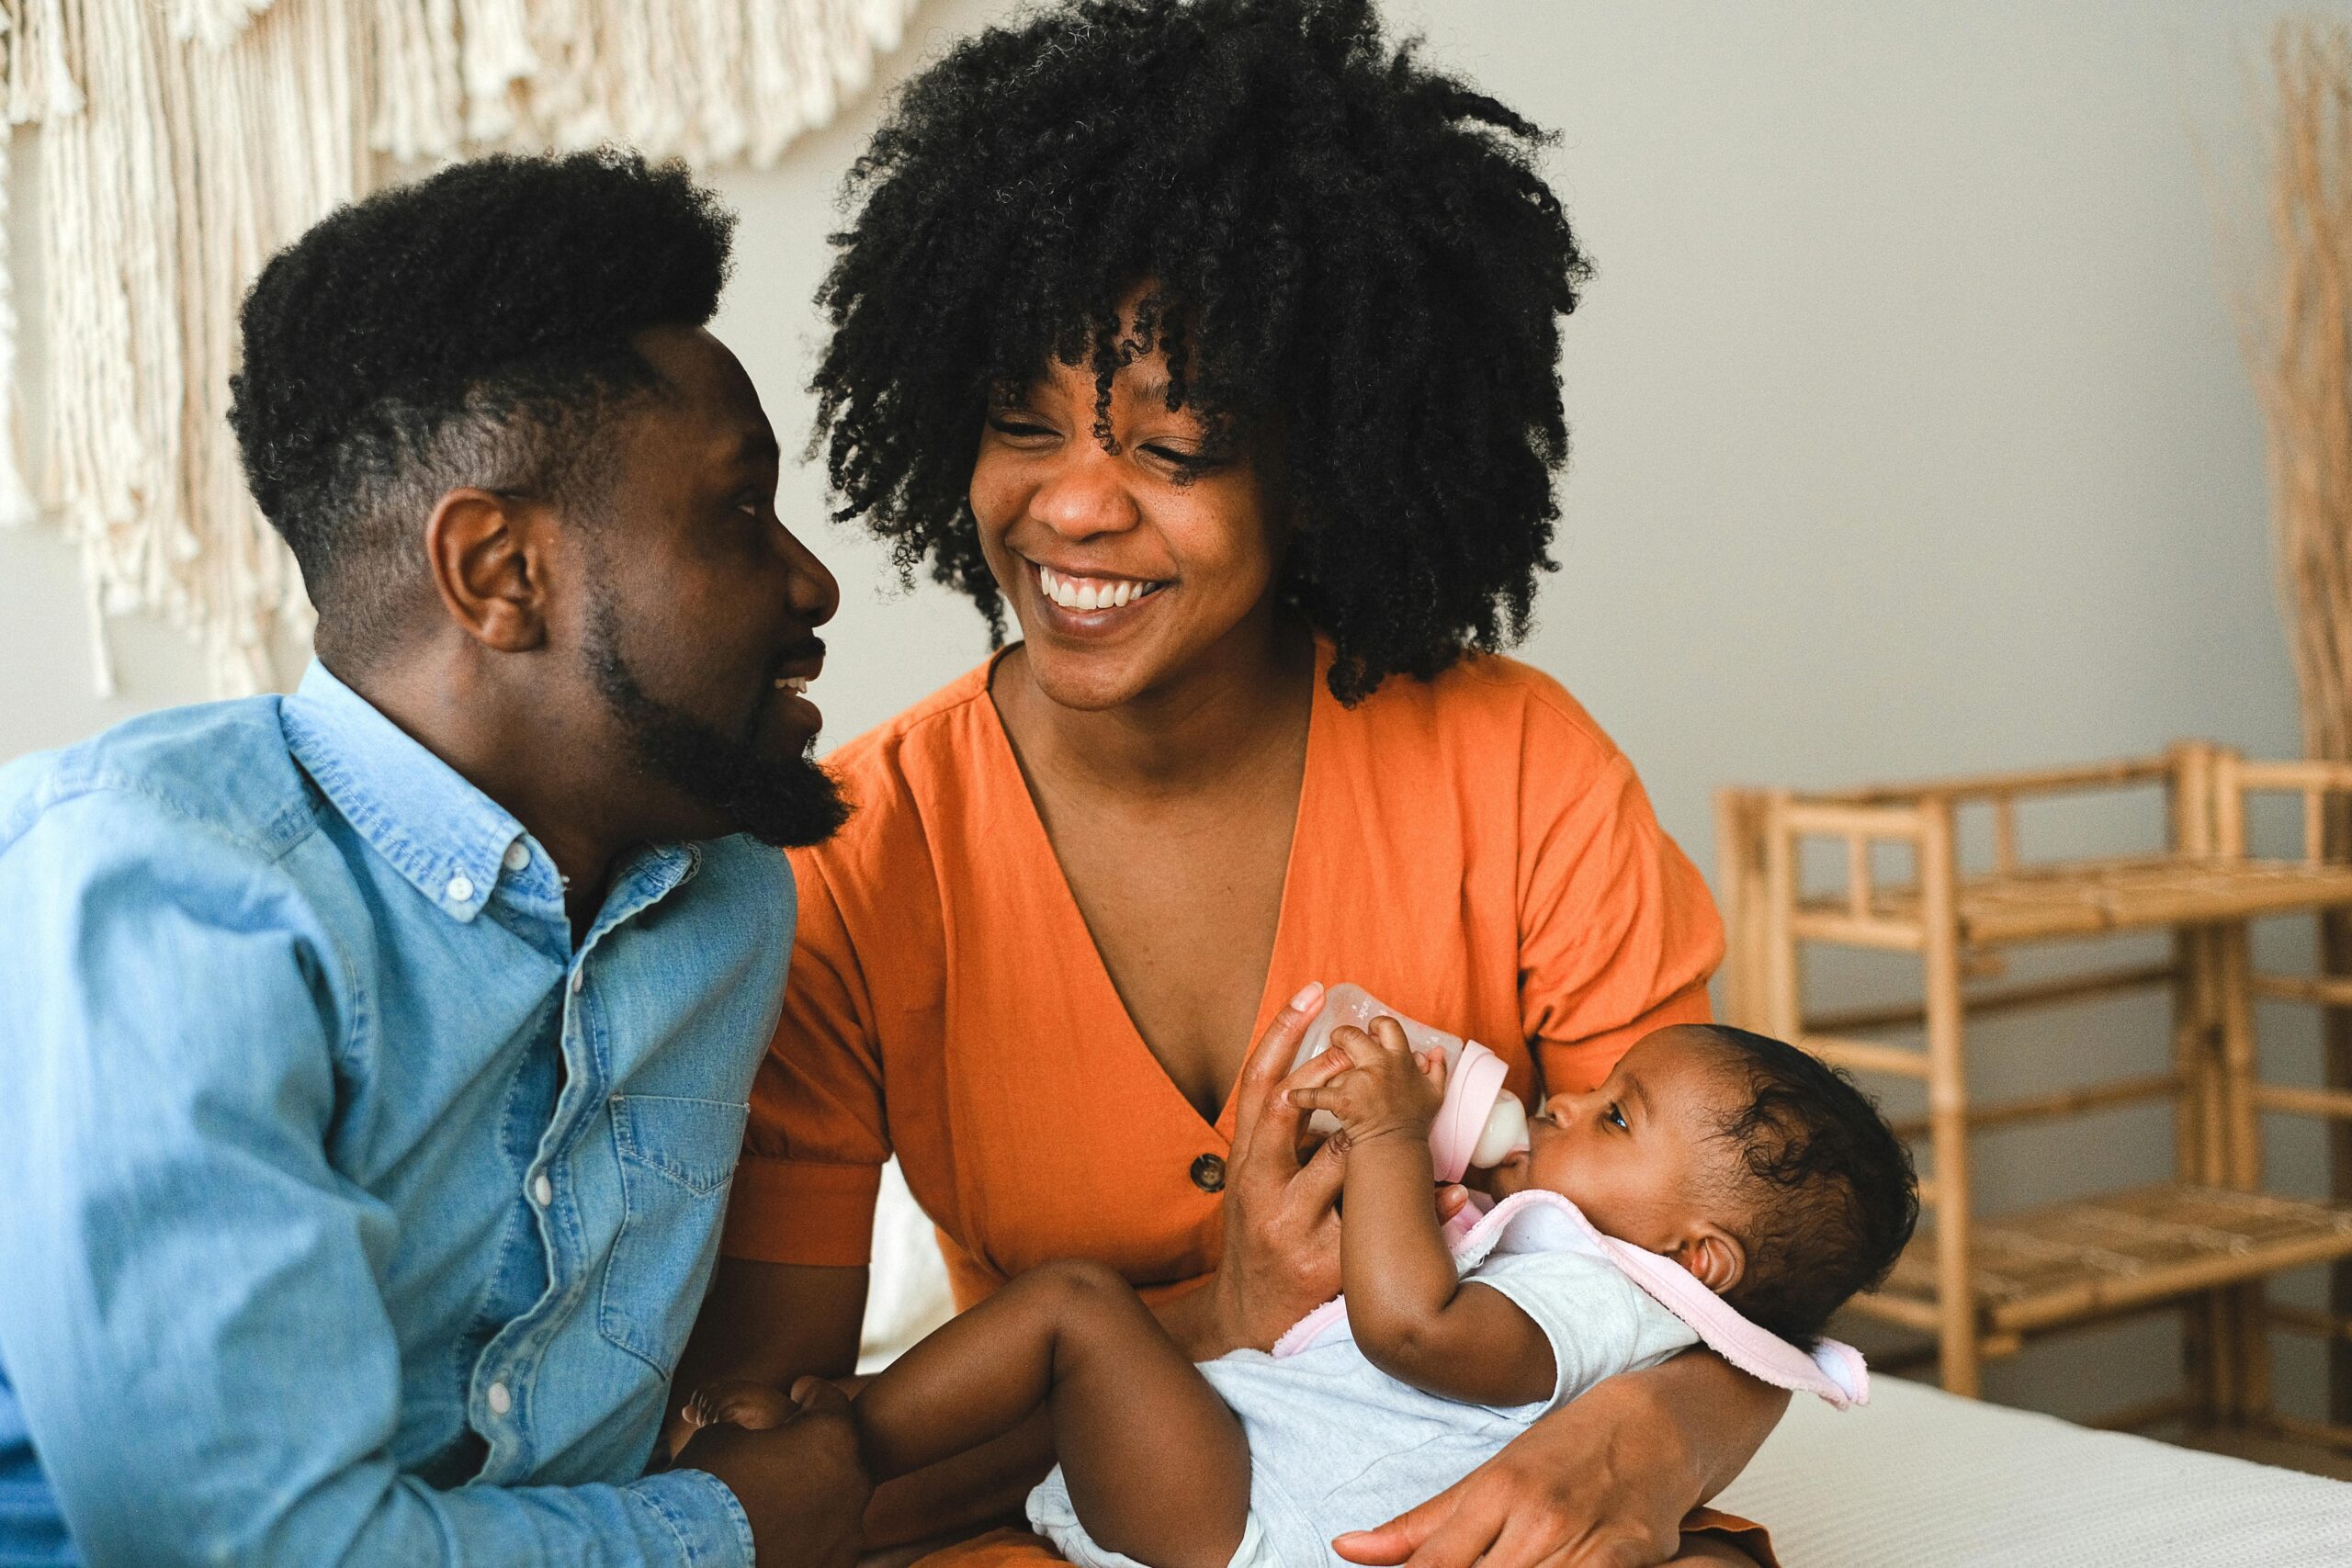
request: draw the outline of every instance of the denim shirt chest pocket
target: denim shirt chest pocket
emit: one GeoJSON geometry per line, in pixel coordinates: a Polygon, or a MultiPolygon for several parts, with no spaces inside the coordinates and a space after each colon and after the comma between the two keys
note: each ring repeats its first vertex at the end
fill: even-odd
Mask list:
{"type": "Polygon", "coordinates": [[[623,1204],[623,1220],[609,1257],[600,1302],[599,1328],[605,1338],[653,1366],[666,1379],[672,1374],[697,1312],[715,1260],[724,1212],[748,1117],[746,1103],[657,1095],[616,1095],[610,1102],[623,1204]]]}

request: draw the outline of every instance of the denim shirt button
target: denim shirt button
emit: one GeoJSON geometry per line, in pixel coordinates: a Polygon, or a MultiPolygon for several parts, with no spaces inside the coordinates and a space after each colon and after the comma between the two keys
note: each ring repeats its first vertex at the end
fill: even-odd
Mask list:
{"type": "Polygon", "coordinates": [[[456,903],[465,903],[470,899],[475,890],[471,880],[462,873],[451,878],[445,890],[449,901],[456,903]]]}
{"type": "Polygon", "coordinates": [[[575,968],[570,976],[569,990],[575,995],[581,991],[584,983],[584,969],[575,968]]]}
{"type": "Polygon", "coordinates": [[[551,1204],[553,1194],[551,1181],[543,1171],[532,1182],[531,1192],[533,1199],[539,1207],[545,1208],[551,1204]]]}
{"type": "Polygon", "coordinates": [[[508,846],[503,857],[503,864],[509,872],[521,872],[530,863],[530,852],[519,838],[508,846]]]}
{"type": "Polygon", "coordinates": [[[507,1384],[503,1381],[492,1382],[487,1391],[487,1401],[492,1414],[503,1417],[511,1411],[513,1404],[512,1395],[507,1384]]]}

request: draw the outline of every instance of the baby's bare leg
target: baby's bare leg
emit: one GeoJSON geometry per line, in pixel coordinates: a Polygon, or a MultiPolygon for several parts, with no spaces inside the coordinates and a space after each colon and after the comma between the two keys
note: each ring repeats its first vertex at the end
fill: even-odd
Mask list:
{"type": "Polygon", "coordinates": [[[1057,1453],[1077,1514],[1097,1544],[1163,1568],[1225,1568],[1241,1541],[1249,1507],[1249,1457],[1238,1420],[1122,1279],[1101,1265],[1065,1261],[1032,1270],[922,1341],[870,1382],[854,1402],[867,1466],[876,1483],[935,1463],[1011,1430],[1042,1404],[1050,1408],[1057,1453]]]}

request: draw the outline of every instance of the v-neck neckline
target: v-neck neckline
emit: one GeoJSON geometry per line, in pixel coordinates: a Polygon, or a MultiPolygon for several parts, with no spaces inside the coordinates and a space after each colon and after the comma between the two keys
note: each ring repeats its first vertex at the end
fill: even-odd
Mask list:
{"type": "MultiPolygon", "coordinates": [[[[1026,808],[1020,816],[1033,843],[1010,847],[1021,864],[1049,867],[1057,909],[1091,957],[1091,974],[1121,1021],[1125,1047],[1136,1053],[1148,1074],[1182,1109],[1187,1117],[1228,1145],[1234,1129],[1237,1090],[1248,1066],[1247,1054],[1226,1089],[1216,1120],[1204,1118],[1142,1034],[1078,902],[992,693],[995,674],[1005,659],[1023,645],[1016,642],[998,650],[982,668],[979,693],[988,739],[1026,808]]],[[[1317,796],[1317,737],[1324,725],[1324,699],[1332,649],[1318,634],[1311,680],[1307,733],[1274,933],[1250,1032],[1252,1047],[1286,996],[1276,996],[1276,976],[1283,972],[1283,953],[1295,925],[1293,908],[1299,870],[1299,850],[1308,812],[1317,796]]]]}

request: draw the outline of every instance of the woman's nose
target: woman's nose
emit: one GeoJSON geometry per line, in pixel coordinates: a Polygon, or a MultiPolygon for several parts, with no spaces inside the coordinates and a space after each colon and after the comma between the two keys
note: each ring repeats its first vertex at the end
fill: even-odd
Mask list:
{"type": "Polygon", "coordinates": [[[1132,528],[1140,517],[1133,497],[1122,482],[1120,460],[1091,439],[1069,443],[1062,458],[1030,497],[1029,514],[1064,538],[1080,539],[1132,528]]]}

